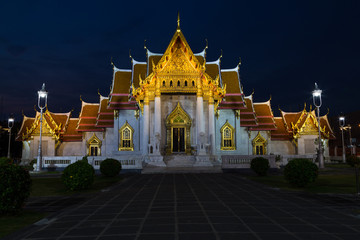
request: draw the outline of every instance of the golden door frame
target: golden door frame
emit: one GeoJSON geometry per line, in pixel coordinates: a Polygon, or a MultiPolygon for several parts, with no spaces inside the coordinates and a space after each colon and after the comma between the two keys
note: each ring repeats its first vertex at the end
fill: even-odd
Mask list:
{"type": "Polygon", "coordinates": [[[192,123],[191,119],[188,114],[184,111],[180,105],[179,101],[176,107],[175,108],[169,115],[166,120],[167,136],[167,141],[166,154],[169,155],[173,153],[173,129],[176,128],[184,128],[185,134],[184,132],[185,152],[187,154],[191,154],[190,133],[190,128],[192,123]]]}

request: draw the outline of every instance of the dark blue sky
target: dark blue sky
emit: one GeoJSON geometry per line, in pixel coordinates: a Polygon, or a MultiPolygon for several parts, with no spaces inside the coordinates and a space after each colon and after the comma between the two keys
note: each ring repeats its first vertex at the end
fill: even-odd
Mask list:
{"type": "Polygon", "coordinates": [[[0,90],[2,119],[12,112],[20,118],[22,109],[27,116],[34,116],[34,106],[37,102],[37,93],[44,81],[49,92],[48,105],[52,112],[65,112],[75,109],[73,116],[77,116],[80,109],[80,94],[86,102],[98,102],[97,90],[104,95],[108,95],[112,79],[111,56],[117,68],[130,68],[129,49],[136,60],[145,61],[144,39],[147,39],[147,47],[154,52],[164,52],[176,29],[177,12],[180,12],[182,30],[194,53],[202,51],[208,38],[207,62],[216,60],[223,49],[222,68],[232,68],[236,66],[241,56],[242,62],[240,73],[246,96],[255,90],[254,100],[259,102],[268,100],[271,94],[274,113],[278,115],[278,107],[285,111],[301,111],[305,102],[312,105],[311,92],[316,81],[323,92],[323,115],[330,107],[330,115],[360,110],[358,100],[360,84],[360,1],[354,0],[340,1],[209,1],[198,3],[194,1],[78,1],[14,0],[0,3],[0,74],[1,86],[0,90]]]}

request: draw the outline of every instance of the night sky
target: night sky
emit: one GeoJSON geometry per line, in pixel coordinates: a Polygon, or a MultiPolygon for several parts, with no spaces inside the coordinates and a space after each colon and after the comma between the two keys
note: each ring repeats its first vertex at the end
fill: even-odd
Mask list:
{"type": "Polygon", "coordinates": [[[271,95],[274,114],[279,116],[278,107],[285,111],[301,111],[305,103],[312,104],[311,92],[316,81],[323,92],[323,106],[320,113],[326,114],[329,107],[331,116],[359,110],[360,64],[360,1],[354,0],[324,1],[208,1],[200,3],[193,1],[79,1],[14,0],[0,2],[0,112],[2,121],[12,112],[19,121],[23,110],[26,116],[34,116],[34,107],[37,103],[37,93],[44,81],[49,92],[48,103],[49,110],[53,112],[67,112],[74,109],[73,117],[77,117],[81,107],[80,94],[85,102],[98,102],[98,88],[102,95],[108,96],[112,78],[111,56],[117,68],[130,69],[129,48],[135,60],[145,61],[144,39],[149,50],[164,53],[176,29],[177,13],[180,12],[181,28],[193,52],[202,52],[208,39],[207,61],[215,61],[223,53],[221,64],[223,69],[236,67],[241,56],[242,62],[240,74],[245,94],[250,95],[254,89],[255,102],[267,101],[271,95]]]}

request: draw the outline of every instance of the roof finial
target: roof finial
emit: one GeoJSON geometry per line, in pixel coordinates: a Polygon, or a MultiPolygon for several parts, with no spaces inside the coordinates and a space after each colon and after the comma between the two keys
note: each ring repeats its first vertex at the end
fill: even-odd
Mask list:
{"type": "Polygon", "coordinates": [[[219,62],[221,62],[221,58],[223,57],[223,50],[221,48],[221,53],[219,57],[219,62]]]}
{"type": "Polygon", "coordinates": [[[82,97],[80,94],[80,101],[82,101],[83,103],[82,97]]]}
{"type": "Polygon", "coordinates": [[[208,48],[208,41],[206,37],[205,42],[206,40],[206,45],[204,51],[204,56],[206,59],[206,51],[208,48]]]}
{"type": "Polygon", "coordinates": [[[177,30],[180,31],[180,14],[178,10],[177,24],[177,30]]]}
{"type": "Polygon", "coordinates": [[[98,95],[101,96],[101,94],[99,90],[99,87],[98,89],[98,95]]]}
{"type": "Polygon", "coordinates": [[[115,66],[113,62],[113,57],[111,55],[111,64],[114,68],[115,66]]]}
{"type": "Polygon", "coordinates": [[[239,59],[238,68],[239,68],[242,62],[241,59],[241,57],[239,57],[239,59]]]}
{"type": "Polygon", "coordinates": [[[144,39],[144,49],[147,50],[146,43],[146,39],[144,39]]]}

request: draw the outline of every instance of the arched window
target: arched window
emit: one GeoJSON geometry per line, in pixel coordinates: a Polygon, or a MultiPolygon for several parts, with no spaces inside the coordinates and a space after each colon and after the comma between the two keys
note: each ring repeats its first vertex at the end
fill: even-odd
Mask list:
{"type": "Polygon", "coordinates": [[[162,86],[165,87],[165,81],[163,81],[162,86]]]}
{"type": "Polygon", "coordinates": [[[235,150],[235,145],[234,134],[235,132],[233,127],[226,120],[226,122],[222,127],[220,130],[221,132],[221,139],[222,137],[221,144],[221,150],[235,150]]]}
{"type": "Polygon", "coordinates": [[[101,154],[101,145],[102,143],[98,137],[94,133],[92,137],[91,137],[87,143],[88,147],[88,156],[100,156],[101,154]]]}
{"type": "Polygon", "coordinates": [[[187,85],[187,81],[185,81],[184,84],[185,88],[187,85]]]}
{"type": "Polygon", "coordinates": [[[178,81],[177,84],[178,87],[180,87],[180,81],[178,81]]]}
{"type": "Polygon", "coordinates": [[[132,127],[129,125],[127,121],[126,122],[119,130],[120,138],[119,151],[132,151],[134,150],[133,145],[133,135],[134,131],[132,127]]]}
{"type": "Polygon", "coordinates": [[[171,80],[170,82],[170,87],[174,86],[173,85],[173,82],[171,80]]]}
{"type": "Polygon", "coordinates": [[[195,82],[193,80],[192,82],[192,86],[194,87],[195,86],[195,82]]]}
{"type": "Polygon", "coordinates": [[[253,146],[253,155],[266,155],[266,148],[267,142],[265,138],[261,136],[260,131],[257,136],[254,138],[252,142],[253,146]]]}

